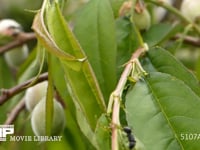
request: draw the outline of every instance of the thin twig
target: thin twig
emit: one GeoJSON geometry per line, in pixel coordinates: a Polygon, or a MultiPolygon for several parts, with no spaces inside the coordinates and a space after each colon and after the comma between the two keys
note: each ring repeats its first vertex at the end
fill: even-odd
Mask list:
{"type": "Polygon", "coordinates": [[[178,34],[173,37],[171,38],[174,40],[183,39],[183,42],[191,45],[199,47],[200,45],[200,38],[198,38],[190,36],[186,36],[181,34],[178,34]]]}
{"type": "Polygon", "coordinates": [[[184,22],[188,24],[192,24],[193,28],[198,32],[199,35],[200,33],[200,27],[196,24],[186,17],[176,8],[165,2],[157,0],[146,0],[146,1],[162,7],[164,8],[175,15],[184,22]]]}
{"type": "MultiPolygon", "coordinates": [[[[4,103],[10,98],[21,92],[27,88],[28,88],[28,85],[32,83],[34,80],[35,82],[35,77],[23,83],[9,89],[2,89],[1,92],[2,90],[2,95],[0,97],[0,105],[2,105],[4,103]]],[[[31,86],[35,85],[35,84],[39,83],[48,79],[48,73],[44,73],[42,74],[38,77],[37,81],[32,84],[31,86]]]]}
{"type": "Polygon", "coordinates": [[[0,55],[7,51],[8,51],[16,47],[18,47],[24,44],[25,43],[29,42],[28,41],[36,39],[35,33],[33,32],[27,33],[21,32],[23,33],[20,33],[14,41],[12,41],[9,43],[0,47],[0,55]]]}
{"type": "Polygon", "coordinates": [[[13,123],[17,118],[17,117],[21,111],[25,108],[25,99],[21,99],[23,100],[19,100],[21,101],[19,102],[18,103],[12,110],[9,114],[6,121],[5,121],[4,125],[9,125],[13,123]]]}
{"type": "Polygon", "coordinates": [[[132,63],[142,55],[147,49],[148,48],[144,47],[136,50],[133,54],[130,60],[126,65],[124,70],[121,76],[117,86],[113,93],[111,95],[110,101],[113,101],[112,119],[112,150],[118,150],[118,128],[120,125],[119,119],[120,105],[121,97],[126,83],[128,78],[129,77],[132,70],[132,63]]]}

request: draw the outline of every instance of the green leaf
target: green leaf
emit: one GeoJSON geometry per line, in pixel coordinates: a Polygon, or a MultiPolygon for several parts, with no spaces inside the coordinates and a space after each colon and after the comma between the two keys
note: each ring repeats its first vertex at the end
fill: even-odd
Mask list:
{"type": "Polygon", "coordinates": [[[124,1],[125,0],[110,0],[111,6],[112,7],[115,18],[117,18],[119,16],[119,12],[120,8],[124,1]]]}
{"type": "Polygon", "coordinates": [[[63,9],[65,4],[67,0],[56,0],[54,1],[60,5],[58,6],[62,9],[61,10],[63,9]]]}
{"type": "Polygon", "coordinates": [[[111,148],[111,142],[110,131],[110,127],[109,129],[110,122],[105,114],[102,114],[98,121],[97,126],[95,130],[95,134],[97,141],[99,150],[103,150],[102,149],[106,150],[110,150],[111,148]],[[100,140],[103,139],[105,140],[100,140]]]}
{"type": "Polygon", "coordinates": [[[64,71],[62,65],[57,57],[53,56],[52,57],[51,61],[52,65],[52,70],[53,82],[56,89],[60,95],[58,95],[62,97],[61,98],[65,101],[68,108],[68,111],[70,111],[71,117],[74,118],[75,118],[75,107],[72,99],[67,89],[67,86],[65,82],[66,82],[65,77],[66,76],[62,76],[60,75],[64,75],[64,71]]]}
{"type": "Polygon", "coordinates": [[[51,134],[52,124],[53,120],[54,108],[54,97],[53,99],[54,95],[53,82],[52,67],[53,67],[51,59],[52,59],[50,54],[48,54],[48,86],[47,90],[46,103],[45,107],[46,113],[45,118],[46,122],[45,123],[46,131],[46,135],[50,136],[51,134]]]}
{"type": "Polygon", "coordinates": [[[130,58],[130,57],[136,48],[140,47],[140,40],[139,42],[140,36],[139,38],[138,32],[136,28],[134,28],[134,26],[128,17],[124,17],[122,18],[118,18],[116,21],[116,25],[117,47],[117,64],[118,68],[117,73],[118,77],[120,75],[123,69],[121,66],[128,62],[128,61],[130,58]]]}
{"type": "Polygon", "coordinates": [[[134,36],[132,23],[131,23],[129,18],[120,18],[116,20],[117,36],[117,48],[118,46],[117,60],[118,66],[121,65],[122,65],[127,62],[130,58],[131,54],[136,47],[135,43],[137,43],[138,42],[133,42],[134,40],[134,36]]]}
{"type": "Polygon", "coordinates": [[[158,44],[171,35],[171,33],[175,34],[177,29],[175,28],[177,27],[170,24],[159,23],[161,24],[152,25],[148,31],[146,32],[144,32],[143,36],[144,40],[148,45],[150,47],[154,46],[158,44]]]}
{"type": "MultiPolygon", "coordinates": [[[[66,61],[78,61],[75,57],[71,55],[66,53],[57,46],[57,45],[48,32],[44,22],[44,18],[43,18],[45,6],[46,6],[47,0],[45,0],[43,4],[42,11],[39,11],[36,15],[34,19],[34,21],[32,27],[36,34],[37,38],[43,46],[47,48],[48,51],[61,59],[65,60],[66,61]]],[[[77,66],[73,65],[72,68],[77,66]]]]}
{"type": "Polygon", "coordinates": [[[39,51],[41,50],[38,45],[37,47],[33,49],[26,60],[22,65],[17,72],[17,75],[18,83],[20,83],[24,82],[29,79],[33,77],[34,76],[39,72],[40,64],[37,58],[36,57],[37,50],[38,51],[39,51]]]}
{"type": "Polygon", "coordinates": [[[84,134],[90,141],[95,148],[99,147],[98,146],[97,144],[97,140],[95,136],[94,137],[94,132],[93,132],[91,127],[88,123],[87,119],[84,112],[82,110],[80,104],[79,105],[76,101],[75,103],[76,109],[76,113],[77,121],[79,125],[81,130],[84,134]]]}
{"type": "Polygon", "coordinates": [[[150,66],[151,64],[151,68],[149,71],[148,68],[149,67],[145,67],[145,68],[147,72],[150,71],[156,71],[166,73],[171,75],[181,80],[193,90],[196,94],[200,96],[200,89],[198,81],[192,73],[178,61],[175,58],[175,57],[165,50],[159,47],[154,47],[156,48],[151,48],[147,54],[148,59],[149,59],[146,63],[147,66],[150,66]],[[153,70],[152,69],[153,68],[153,70]]]}
{"type": "Polygon", "coordinates": [[[126,102],[127,116],[128,124],[133,127],[133,132],[141,141],[146,149],[151,150],[159,149],[162,150],[166,149],[169,150],[180,150],[184,149],[191,150],[198,149],[200,146],[199,140],[186,140],[186,133],[195,134],[195,133],[200,134],[200,108],[200,99],[185,83],[170,75],[163,73],[150,73],[145,79],[138,82],[136,84],[129,92],[126,97],[126,102]]]}
{"type": "MultiPolygon", "coordinates": [[[[81,114],[76,114],[80,116],[80,115],[84,116],[85,120],[84,121],[85,125],[89,127],[89,130],[94,131],[96,124],[98,118],[102,112],[105,112],[105,107],[104,100],[95,77],[91,67],[87,59],[83,60],[79,60],[86,57],[78,42],[69,28],[62,15],[60,11],[59,7],[57,3],[49,4],[47,7],[47,1],[44,1],[42,9],[36,17],[34,23],[34,28],[37,34],[38,39],[49,52],[52,55],[56,56],[59,60],[63,69],[64,73],[63,75],[66,81],[66,86],[73,101],[76,107],[76,112],[81,114]],[[75,69],[72,65],[78,65],[72,63],[77,63],[78,61],[79,70],[75,69]],[[44,23],[44,17],[45,17],[47,23],[47,27],[44,23]],[[44,16],[44,10],[46,15],[44,16]],[[65,57],[69,55],[71,57],[65,57]]],[[[79,122],[80,128],[83,128],[82,124],[79,122]]]]}
{"type": "MultiPolygon", "coordinates": [[[[65,139],[65,143],[66,141],[71,148],[72,149],[78,149],[87,150],[89,146],[88,147],[88,142],[85,141],[87,140],[80,130],[80,129],[77,122],[76,121],[76,111],[72,98],[71,98],[67,89],[65,78],[65,77],[60,75],[64,74],[64,71],[60,62],[59,59],[54,56],[53,55],[51,60],[52,62],[52,70],[53,82],[56,89],[61,99],[64,100],[66,108],[65,110],[66,118],[66,125],[64,133],[65,139]]],[[[66,147],[65,148],[66,150],[66,147]]]]}
{"type": "Polygon", "coordinates": [[[103,94],[106,101],[108,101],[110,93],[112,92],[116,84],[116,40],[115,25],[114,18],[111,6],[109,0],[93,0],[88,2],[82,10],[80,10],[76,16],[75,21],[74,31],[80,43],[86,54],[88,59],[92,66],[98,81],[103,94]]]}
{"type": "Polygon", "coordinates": [[[199,57],[196,63],[195,67],[196,75],[199,81],[200,79],[200,57],[199,57]]]}

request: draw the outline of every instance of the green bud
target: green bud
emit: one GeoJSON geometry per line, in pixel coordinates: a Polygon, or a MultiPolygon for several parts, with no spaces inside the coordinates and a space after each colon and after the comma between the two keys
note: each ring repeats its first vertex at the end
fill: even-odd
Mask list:
{"type": "Polygon", "coordinates": [[[139,13],[138,12],[134,12],[134,14],[133,14],[131,19],[139,30],[148,30],[150,26],[151,22],[151,20],[149,12],[148,13],[147,9],[143,9],[143,11],[139,13]]]}

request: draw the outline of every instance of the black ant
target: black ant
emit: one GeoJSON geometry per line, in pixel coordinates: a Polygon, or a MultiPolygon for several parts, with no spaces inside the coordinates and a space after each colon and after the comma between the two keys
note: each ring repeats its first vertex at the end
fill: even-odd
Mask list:
{"type": "Polygon", "coordinates": [[[136,143],[136,141],[133,135],[130,127],[125,127],[123,128],[124,132],[128,135],[127,136],[129,143],[129,148],[130,150],[135,147],[136,143]]]}

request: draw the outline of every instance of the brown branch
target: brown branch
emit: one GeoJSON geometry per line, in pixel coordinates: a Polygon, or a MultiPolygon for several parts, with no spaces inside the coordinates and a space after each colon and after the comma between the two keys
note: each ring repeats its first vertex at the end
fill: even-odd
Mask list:
{"type": "Polygon", "coordinates": [[[33,32],[27,33],[23,32],[19,34],[14,41],[12,41],[9,43],[5,45],[0,47],[0,55],[7,51],[11,50],[13,48],[23,45],[23,44],[28,42],[29,41],[36,39],[35,33],[33,32]]]}
{"type": "Polygon", "coordinates": [[[13,123],[17,118],[17,117],[21,111],[25,108],[25,99],[23,99],[19,102],[18,103],[12,110],[9,114],[6,121],[5,121],[4,125],[9,125],[13,123]]]}
{"type": "MultiPolygon", "coordinates": [[[[28,85],[32,83],[35,79],[35,77],[23,83],[9,89],[2,89],[1,92],[2,90],[2,95],[0,97],[0,105],[2,105],[4,103],[10,98],[21,92],[27,88],[28,88],[28,85]]],[[[43,81],[47,80],[48,78],[48,73],[44,73],[42,74],[38,77],[37,81],[32,84],[32,86],[43,81]]]]}
{"type": "MultiPolygon", "coordinates": [[[[145,47],[137,49],[134,53],[133,53],[131,58],[128,63],[127,63],[123,72],[118,83],[116,88],[112,94],[111,93],[111,97],[108,103],[112,103],[113,100],[112,117],[112,150],[118,150],[118,131],[117,131],[120,125],[119,117],[120,109],[120,103],[123,91],[128,78],[129,77],[133,67],[132,64],[135,60],[136,59],[137,59],[148,49],[145,47]]],[[[112,104],[108,104],[110,105],[112,104]]]]}
{"type": "Polygon", "coordinates": [[[191,36],[187,36],[180,34],[175,35],[172,39],[175,40],[182,39],[184,43],[185,43],[195,46],[199,47],[200,45],[200,38],[196,38],[191,36]]]}

